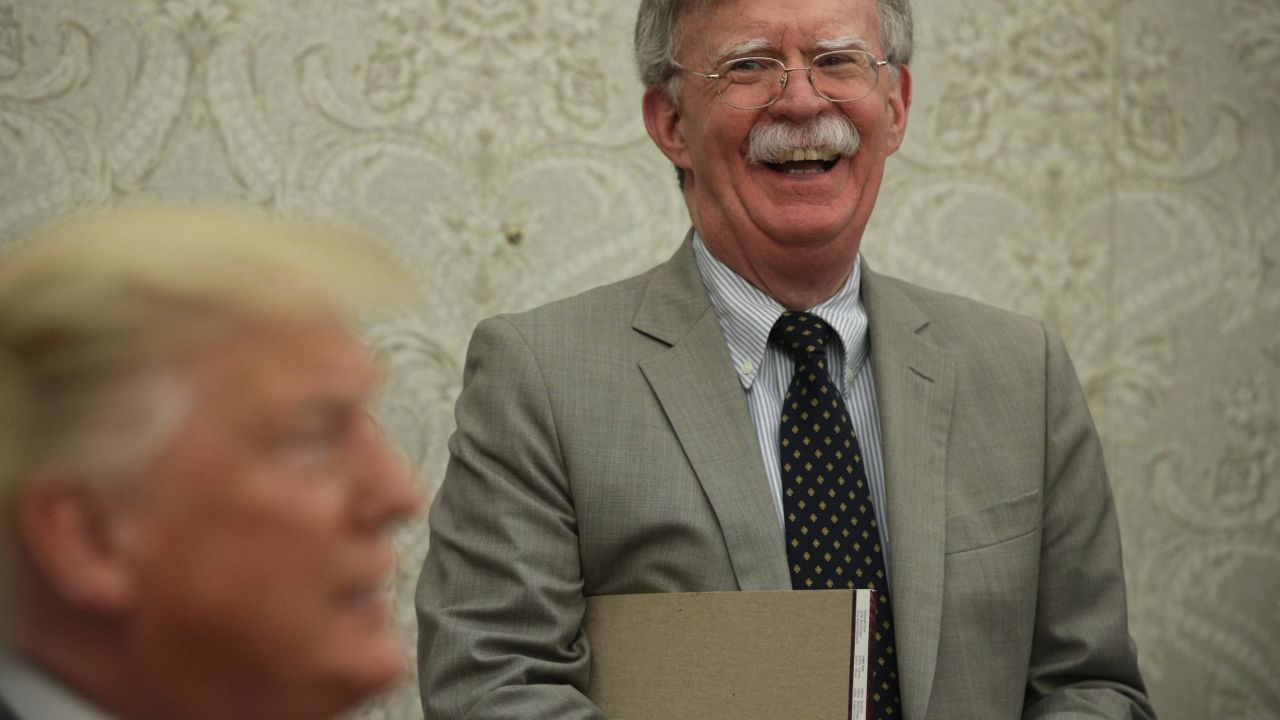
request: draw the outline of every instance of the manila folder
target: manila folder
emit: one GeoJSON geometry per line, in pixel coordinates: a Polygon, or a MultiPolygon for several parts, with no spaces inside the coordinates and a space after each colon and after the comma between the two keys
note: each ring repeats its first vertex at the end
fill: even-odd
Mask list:
{"type": "Polygon", "coordinates": [[[584,627],[591,649],[591,672],[587,695],[607,716],[621,720],[799,720],[848,719],[853,590],[818,591],[754,591],[596,596],[588,598],[584,627]]]}

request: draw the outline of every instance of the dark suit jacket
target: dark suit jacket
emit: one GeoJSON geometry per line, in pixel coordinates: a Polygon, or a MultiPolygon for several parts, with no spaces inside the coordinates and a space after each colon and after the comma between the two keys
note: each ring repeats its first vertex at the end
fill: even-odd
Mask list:
{"type": "MultiPolygon", "coordinates": [[[[431,541],[418,592],[421,686],[428,720],[603,717],[581,694],[588,681],[589,639],[579,633],[586,595],[642,592],[789,589],[783,542],[751,419],[720,328],[686,242],[670,261],[644,275],[517,315],[492,318],[478,326],[469,349],[447,476],[430,513],[431,541]]],[[[906,720],[1150,717],[1128,630],[1118,531],[1098,439],[1061,339],[1037,322],[867,271],[862,278],[882,428],[903,709],[906,720]]]]}

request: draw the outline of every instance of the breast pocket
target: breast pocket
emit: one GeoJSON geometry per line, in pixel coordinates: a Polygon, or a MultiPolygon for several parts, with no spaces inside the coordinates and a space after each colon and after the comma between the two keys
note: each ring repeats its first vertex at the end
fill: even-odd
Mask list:
{"type": "Polygon", "coordinates": [[[1019,538],[1034,532],[1040,525],[1040,491],[1037,489],[991,506],[948,516],[946,520],[946,554],[951,555],[978,550],[1019,538]]]}

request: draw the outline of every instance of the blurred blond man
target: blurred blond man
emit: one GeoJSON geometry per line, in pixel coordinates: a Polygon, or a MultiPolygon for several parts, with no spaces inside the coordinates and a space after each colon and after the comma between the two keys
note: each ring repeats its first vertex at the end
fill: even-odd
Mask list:
{"type": "Polygon", "coordinates": [[[395,566],[387,530],[416,512],[420,498],[404,469],[367,411],[381,376],[352,330],[350,313],[404,301],[412,282],[372,245],[342,233],[205,210],[145,208],[94,214],[53,230],[0,257],[0,444],[0,500],[4,505],[6,651],[0,669],[0,716],[30,720],[219,718],[329,718],[399,680],[407,667],[403,647],[392,627],[386,588],[395,566]]]}

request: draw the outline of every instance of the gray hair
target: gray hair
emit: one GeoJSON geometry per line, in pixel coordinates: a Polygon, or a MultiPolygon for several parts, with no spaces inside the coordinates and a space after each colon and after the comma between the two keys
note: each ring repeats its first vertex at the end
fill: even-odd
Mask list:
{"type": "Polygon", "coordinates": [[[186,383],[179,381],[179,355],[218,338],[244,320],[270,320],[398,305],[412,295],[412,279],[381,249],[360,237],[338,230],[221,211],[180,208],[143,207],[93,214],[52,229],[0,256],[0,509],[8,513],[14,492],[42,470],[58,469],[98,479],[132,471],[165,443],[187,412],[186,383]]]}
{"type": "MultiPolygon", "coordinates": [[[[634,52],[641,80],[645,87],[664,86],[671,98],[678,101],[683,78],[673,63],[680,44],[680,21],[688,11],[712,7],[718,0],[642,0],[637,17],[634,38],[634,52]]],[[[878,0],[881,40],[891,72],[896,72],[897,67],[909,65],[912,52],[913,30],[910,0],[878,0]]]]}

